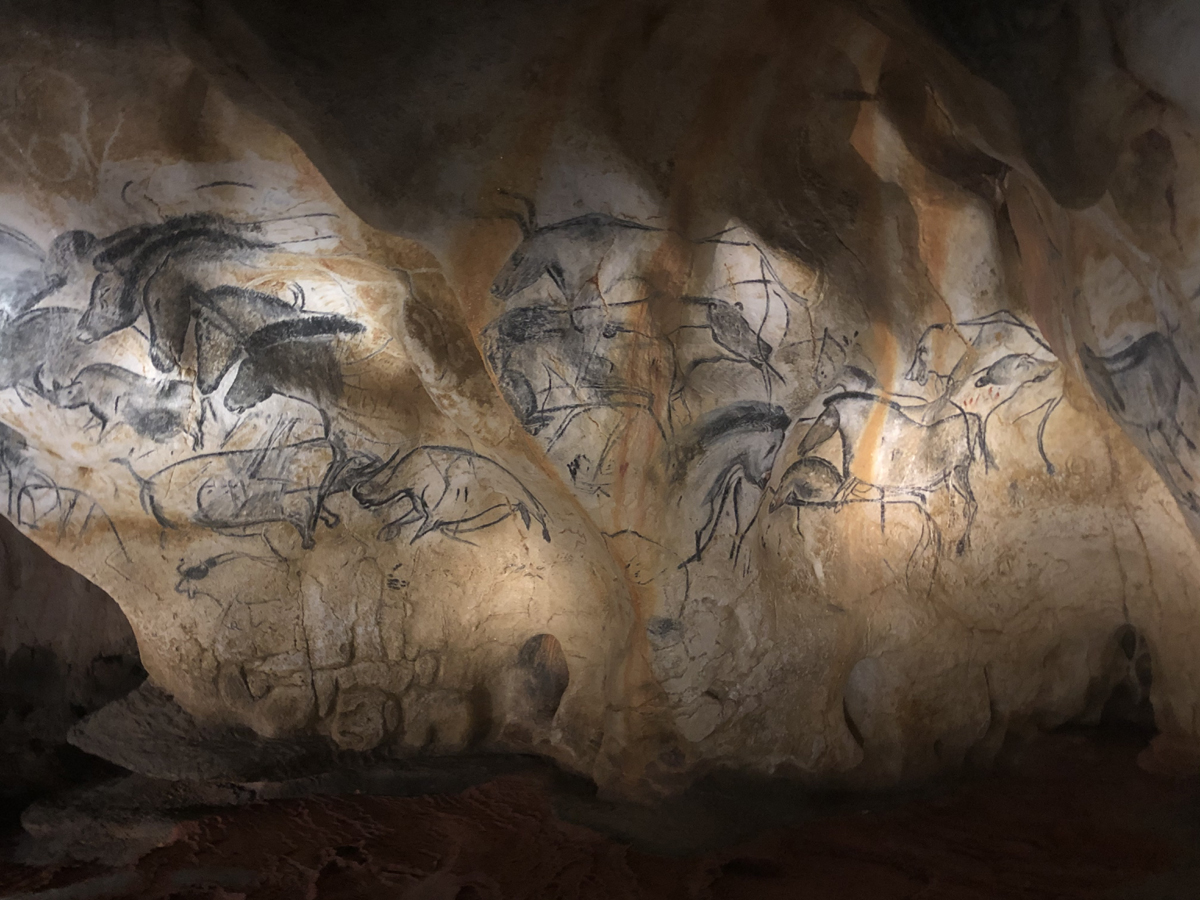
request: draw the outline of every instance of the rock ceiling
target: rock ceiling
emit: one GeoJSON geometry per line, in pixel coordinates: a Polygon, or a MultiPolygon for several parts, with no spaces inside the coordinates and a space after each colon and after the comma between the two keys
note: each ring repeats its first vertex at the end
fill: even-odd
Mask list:
{"type": "MultiPolygon", "coordinates": [[[[886,785],[989,759],[1009,736],[1100,716],[1115,692],[1154,709],[1158,758],[1186,757],[1200,736],[1200,450],[1200,146],[1196,66],[1173,35],[1200,33],[1187,3],[922,3],[483,4],[463,1],[417,12],[382,3],[349,17],[332,5],[181,3],[8,7],[0,82],[0,446],[7,516],[46,549],[112,594],[130,621],[153,685],[135,703],[168,695],[198,723],[247,727],[273,741],[327,740],[344,751],[397,755],[485,748],[542,753],[616,791],[672,790],[714,764],[788,774],[823,784],[886,785]]],[[[100,716],[80,745],[105,746],[100,716]]]]}

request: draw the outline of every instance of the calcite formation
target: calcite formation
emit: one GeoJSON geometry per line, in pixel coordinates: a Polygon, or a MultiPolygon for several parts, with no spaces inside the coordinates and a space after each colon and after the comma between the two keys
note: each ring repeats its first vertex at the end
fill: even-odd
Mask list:
{"type": "Polygon", "coordinates": [[[132,624],[153,687],[207,727],[247,727],[268,741],[325,741],[345,752],[397,756],[482,749],[541,753],[617,792],[672,791],[714,765],[786,774],[820,784],[887,785],[990,759],[1011,735],[1153,707],[1159,761],[1189,761],[1199,739],[1200,321],[1196,314],[1200,185],[1192,61],[1145,51],[1184,5],[1149,4],[1105,17],[1089,3],[971,7],[994,22],[885,1],[514,8],[497,19],[463,3],[420,17],[374,9],[346,18],[261,4],[170,4],[151,14],[116,4],[82,23],[55,8],[11,16],[0,74],[0,442],[8,517],[46,549],[112,594],[132,624]],[[1075,77],[1071,104],[1025,85],[1007,54],[1075,77]]]}

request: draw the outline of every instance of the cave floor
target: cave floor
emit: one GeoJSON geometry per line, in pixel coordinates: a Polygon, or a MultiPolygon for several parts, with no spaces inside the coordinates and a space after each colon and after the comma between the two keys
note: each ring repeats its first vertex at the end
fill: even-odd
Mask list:
{"type": "Polygon", "coordinates": [[[121,870],[97,865],[30,867],[0,861],[0,896],[60,900],[109,897],[170,898],[174,900],[369,900],[481,900],[521,898],[822,898],[879,900],[961,898],[1111,898],[1115,900],[1193,900],[1200,897],[1200,781],[1145,773],[1135,762],[1144,742],[1124,733],[1061,732],[1041,738],[991,773],[931,789],[879,797],[806,797],[776,783],[712,779],[672,803],[651,809],[599,802],[584,785],[537,764],[515,766],[458,792],[403,797],[356,794],[264,802],[211,812],[179,825],[177,840],[121,870]]]}

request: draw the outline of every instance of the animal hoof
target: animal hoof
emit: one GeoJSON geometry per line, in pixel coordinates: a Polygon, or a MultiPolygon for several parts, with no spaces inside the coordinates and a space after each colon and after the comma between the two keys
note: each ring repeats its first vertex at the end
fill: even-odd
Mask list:
{"type": "Polygon", "coordinates": [[[1055,475],[1057,471],[1055,466],[1048,462],[1046,467],[1048,475],[1053,476],[1055,475]]]}
{"type": "Polygon", "coordinates": [[[968,545],[965,539],[960,539],[956,545],[956,555],[961,556],[966,552],[968,545]]]}

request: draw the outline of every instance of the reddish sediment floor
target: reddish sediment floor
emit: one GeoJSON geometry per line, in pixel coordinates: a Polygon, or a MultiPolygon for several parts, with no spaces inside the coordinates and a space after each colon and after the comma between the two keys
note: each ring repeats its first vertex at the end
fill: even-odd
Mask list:
{"type": "Polygon", "coordinates": [[[177,840],[121,870],[100,865],[32,867],[0,862],[0,897],[28,895],[57,899],[120,896],[181,900],[385,900],[498,900],[556,898],[824,898],[847,900],[995,898],[1114,898],[1164,900],[1200,897],[1200,779],[1150,774],[1136,765],[1140,742],[1122,733],[1066,732],[1041,738],[990,774],[897,796],[825,798],[814,804],[768,786],[699,786],[687,796],[655,809],[619,806],[590,798],[586,790],[540,768],[503,774],[454,794],[401,797],[346,795],[266,802],[200,815],[179,825],[177,840]]]}

